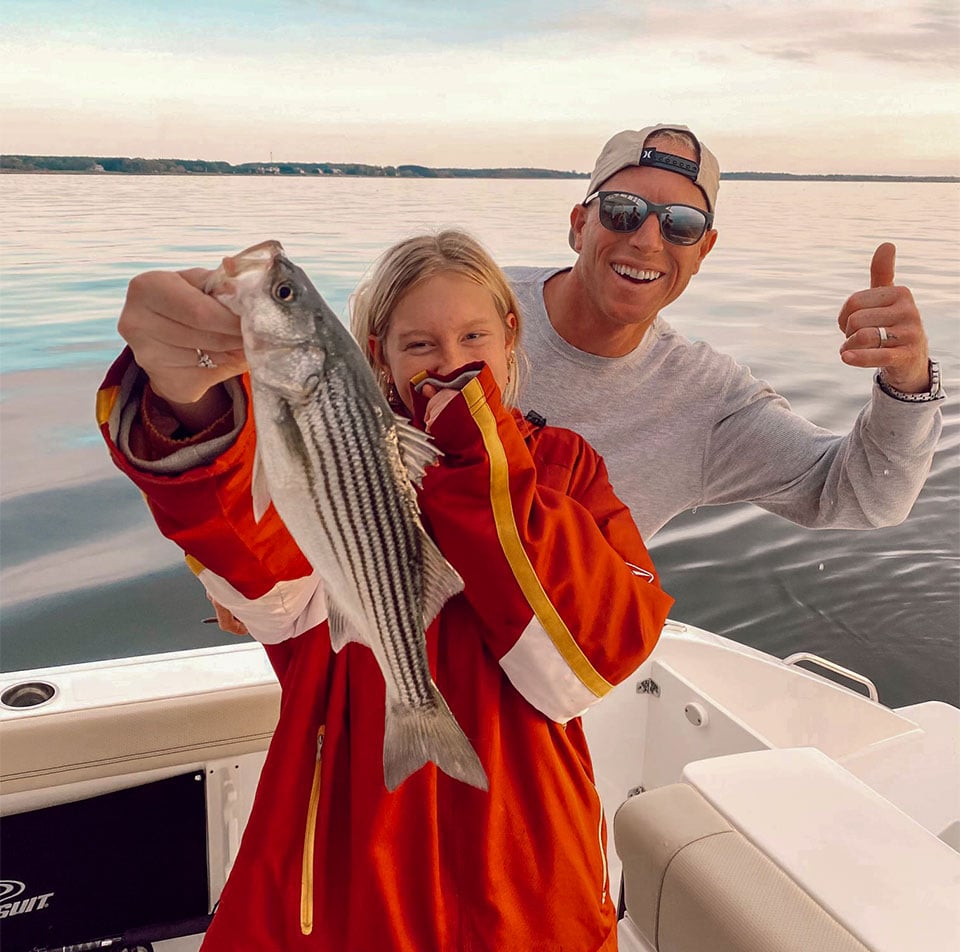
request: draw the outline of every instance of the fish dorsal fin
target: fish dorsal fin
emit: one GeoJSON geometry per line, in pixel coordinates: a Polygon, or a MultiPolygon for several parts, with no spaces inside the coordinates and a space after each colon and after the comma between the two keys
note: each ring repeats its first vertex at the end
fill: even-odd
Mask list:
{"type": "Polygon", "coordinates": [[[410,479],[416,486],[420,486],[427,467],[437,462],[442,454],[427,434],[416,428],[407,420],[399,415],[395,415],[395,419],[400,453],[408,475],[410,479]]]}
{"type": "Polygon", "coordinates": [[[331,644],[334,652],[339,652],[349,641],[367,645],[367,641],[348,617],[330,596],[328,591],[327,596],[328,619],[331,644]]]}
{"type": "Polygon", "coordinates": [[[457,572],[444,557],[433,541],[424,532],[422,553],[423,559],[423,621],[425,630],[449,599],[464,590],[464,582],[457,572]]]}
{"type": "Polygon", "coordinates": [[[260,522],[271,503],[271,499],[265,470],[262,460],[259,443],[258,443],[255,450],[251,485],[253,510],[255,521],[260,522]]]}

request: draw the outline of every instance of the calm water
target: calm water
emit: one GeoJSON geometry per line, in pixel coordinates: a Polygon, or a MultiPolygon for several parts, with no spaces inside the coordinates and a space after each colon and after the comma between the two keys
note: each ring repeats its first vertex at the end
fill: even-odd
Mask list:
{"type": "MultiPolygon", "coordinates": [[[[109,465],[93,420],[93,395],[106,367],[121,345],[114,326],[130,276],[145,269],[216,265],[220,257],[268,237],[280,239],[340,314],[360,275],[389,243],[416,231],[450,225],[470,227],[503,264],[567,264],[573,259],[565,241],[568,210],[582,195],[584,182],[167,178],[0,175],[2,274],[0,584],[0,664],[4,671],[233,641],[200,620],[210,614],[205,598],[174,546],[159,537],[135,489],[109,465]]],[[[873,677],[884,701],[896,706],[933,697],[960,704],[960,417],[955,399],[945,407],[945,429],[931,476],[908,521],[899,527],[865,533],[803,530],[749,506],[704,509],[682,516],[658,534],[650,546],[667,588],[678,599],[673,615],[782,656],[804,648],[824,655],[873,677]]],[[[841,365],[836,315],[846,295],[867,285],[870,254],[882,239],[898,244],[898,281],[913,288],[951,395],[960,394],[960,216],[960,186],[950,185],[725,182],[720,195],[720,243],[668,316],[687,336],[706,338],[772,382],[800,412],[824,426],[845,432],[867,396],[870,374],[841,365]]]]}

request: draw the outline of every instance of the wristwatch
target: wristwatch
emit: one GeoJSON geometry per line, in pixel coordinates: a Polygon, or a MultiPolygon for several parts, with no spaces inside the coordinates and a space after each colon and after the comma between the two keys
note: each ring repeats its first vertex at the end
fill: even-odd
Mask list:
{"type": "Polygon", "coordinates": [[[942,386],[942,380],[940,364],[936,359],[929,359],[930,386],[927,391],[918,393],[905,393],[896,389],[883,379],[882,370],[878,371],[875,379],[881,390],[892,398],[905,402],[929,402],[944,399],[945,395],[942,386]]]}

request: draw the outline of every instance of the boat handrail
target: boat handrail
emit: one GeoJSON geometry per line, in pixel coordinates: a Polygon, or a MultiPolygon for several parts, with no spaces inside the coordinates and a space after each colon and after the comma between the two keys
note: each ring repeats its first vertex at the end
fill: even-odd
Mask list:
{"type": "Polygon", "coordinates": [[[810,652],[797,652],[784,659],[784,665],[795,665],[799,662],[804,661],[817,665],[863,686],[867,689],[869,699],[875,702],[879,701],[878,691],[873,681],[861,674],[815,654],[810,652]]]}

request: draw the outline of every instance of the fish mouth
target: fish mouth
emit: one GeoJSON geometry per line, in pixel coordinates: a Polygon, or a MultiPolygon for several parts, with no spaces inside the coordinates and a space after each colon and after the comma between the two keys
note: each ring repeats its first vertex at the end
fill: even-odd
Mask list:
{"type": "Polygon", "coordinates": [[[253,272],[267,271],[277,258],[286,256],[281,243],[275,240],[266,240],[248,248],[235,255],[224,257],[219,267],[210,275],[205,284],[204,291],[215,296],[229,294],[232,290],[231,280],[253,272]]]}
{"type": "Polygon", "coordinates": [[[664,273],[658,270],[652,269],[640,269],[618,262],[611,264],[611,269],[620,276],[634,283],[642,284],[651,283],[663,277],[664,273]]]}
{"type": "Polygon", "coordinates": [[[273,240],[267,240],[242,251],[236,255],[223,258],[221,266],[229,277],[235,277],[249,270],[262,269],[271,265],[277,257],[284,255],[284,250],[280,242],[273,240]]]}

